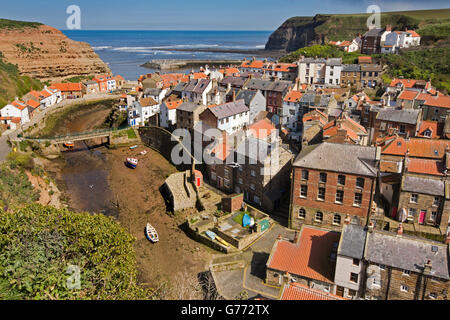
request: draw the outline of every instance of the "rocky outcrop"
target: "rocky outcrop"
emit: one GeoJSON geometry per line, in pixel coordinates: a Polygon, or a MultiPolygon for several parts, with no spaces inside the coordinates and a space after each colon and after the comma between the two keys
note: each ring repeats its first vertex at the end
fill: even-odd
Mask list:
{"type": "Polygon", "coordinates": [[[319,26],[325,22],[325,19],[314,17],[297,17],[289,19],[284,23],[273,33],[271,35],[265,47],[266,50],[283,50],[288,52],[297,50],[297,49],[315,44],[322,44],[323,40],[322,37],[315,32],[315,28],[319,26]]]}
{"type": "Polygon", "coordinates": [[[21,75],[26,75],[43,80],[59,80],[70,77],[103,73],[109,73],[110,69],[99,57],[87,43],[74,41],[68,38],[60,31],[52,27],[44,25],[32,28],[27,27],[19,29],[0,29],[0,51],[8,62],[18,65],[21,75]]]}

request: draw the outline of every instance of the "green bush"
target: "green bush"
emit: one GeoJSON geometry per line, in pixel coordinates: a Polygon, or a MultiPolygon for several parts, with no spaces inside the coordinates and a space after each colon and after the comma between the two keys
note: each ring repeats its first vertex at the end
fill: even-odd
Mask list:
{"type": "Polygon", "coordinates": [[[129,234],[112,218],[99,214],[77,213],[66,210],[34,204],[14,211],[6,212],[0,209],[0,280],[0,299],[100,299],[104,300],[121,299],[144,299],[149,297],[148,292],[137,284],[136,258],[133,248],[134,238],[129,234]],[[73,275],[74,271],[70,272],[69,266],[77,266],[80,272],[79,287],[70,288],[69,284],[75,284],[73,275]]]}

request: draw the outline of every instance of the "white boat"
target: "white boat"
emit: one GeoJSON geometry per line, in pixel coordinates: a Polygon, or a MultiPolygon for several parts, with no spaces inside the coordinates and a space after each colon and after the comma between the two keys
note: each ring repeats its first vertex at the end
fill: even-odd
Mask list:
{"type": "Polygon", "coordinates": [[[147,239],[154,243],[158,242],[159,241],[159,237],[155,228],[148,223],[147,223],[145,232],[146,234],[147,239]]]}
{"type": "Polygon", "coordinates": [[[136,168],[138,163],[138,159],[134,158],[129,158],[125,159],[127,160],[127,165],[134,169],[136,168]]]}
{"type": "Polygon", "coordinates": [[[147,150],[145,150],[140,153],[142,155],[143,155],[147,154],[147,150]]]}

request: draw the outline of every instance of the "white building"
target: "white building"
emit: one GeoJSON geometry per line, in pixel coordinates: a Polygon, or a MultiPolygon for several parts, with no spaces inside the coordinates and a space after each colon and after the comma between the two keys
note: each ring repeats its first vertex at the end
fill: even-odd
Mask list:
{"type": "Polygon", "coordinates": [[[300,83],[305,84],[325,84],[325,75],[326,59],[303,58],[299,62],[299,69],[298,67],[300,83]]]}
{"type": "Polygon", "coordinates": [[[302,124],[301,118],[303,115],[303,110],[300,105],[300,100],[302,96],[302,92],[293,90],[286,95],[283,102],[282,115],[282,125],[288,128],[293,132],[301,131],[301,122],[302,124]]]}
{"type": "Polygon", "coordinates": [[[325,84],[328,85],[335,86],[339,86],[340,84],[341,75],[342,69],[342,59],[340,58],[330,58],[332,59],[327,59],[325,69],[325,84]]]}
{"type": "Polygon", "coordinates": [[[160,106],[153,98],[149,97],[150,98],[143,98],[138,101],[134,101],[132,108],[129,108],[128,113],[128,122],[129,126],[145,125],[145,122],[160,111],[160,106]]]}
{"type": "Polygon", "coordinates": [[[32,108],[23,102],[16,99],[16,100],[7,105],[0,110],[0,115],[2,119],[2,123],[10,125],[11,129],[16,129],[15,124],[24,124],[30,121],[30,109],[32,108]]]}
{"type": "Polygon", "coordinates": [[[190,102],[199,103],[199,102],[205,105],[209,104],[208,103],[207,94],[211,91],[213,86],[211,80],[205,79],[200,79],[196,80],[190,80],[188,84],[184,88],[182,91],[182,99],[186,99],[190,102]]]}
{"type": "Polygon", "coordinates": [[[168,91],[167,89],[153,88],[148,88],[146,89],[145,89],[143,94],[143,98],[147,98],[152,97],[150,98],[154,99],[159,105],[165,97],[168,91]]]}
{"type": "Polygon", "coordinates": [[[337,295],[352,299],[353,298],[361,297],[363,289],[362,285],[365,276],[364,271],[365,269],[363,264],[364,250],[366,236],[366,232],[362,226],[350,224],[345,224],[342,231],[338,248],[334,281],[337,286],[336,293],[337,295]]]}
{"type": "Polygon", "coordinates": [[[220,130],[225,131],[229,134],[231,134],[243,129],[245,125],[248,126],[250,122],[249,108],[245,105],[244,98],[236,101],[208,108],[200,116],[200,120],[203,121],[212,127],[216,128],[220,130]]]}
{"type": "Polygon", "coordinates": [[[174,100],[172,99],[166,99],[160,106],[160,111],[159,116],[160,122],[160,126],[166,128],[174,127],[176,124],[176,109],[183,104],[183,100],[179,99],[174,100]]]}

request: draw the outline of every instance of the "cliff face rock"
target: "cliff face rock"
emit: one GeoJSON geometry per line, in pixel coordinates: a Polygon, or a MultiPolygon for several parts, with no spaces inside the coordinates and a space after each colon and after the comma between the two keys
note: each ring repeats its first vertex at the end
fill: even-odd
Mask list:
{"type": "Polygon", "coordinates": [[[297,50],[297,49],[315,44],[323,44],[323,37],[315,32],[316,28],[325,22],[325,20],[317,17],[298,17],[289,19],[284,23],[273,33],[271,35],[265,47],[268,50],[283,50],[288,52],[297,50]]]}
{"type": "Polygon", "coordinates": [[[21,75],[26,75],[43,80],[59,80],[76,76],[103,73],[109,73],[110,69],[99,57],[87,43],[74,41],[66,37],[61,31],[46,25],[42,25],[33,28],[9,29],[0,29],[0,51],[8,62],[18,65],[21,75]]]}

